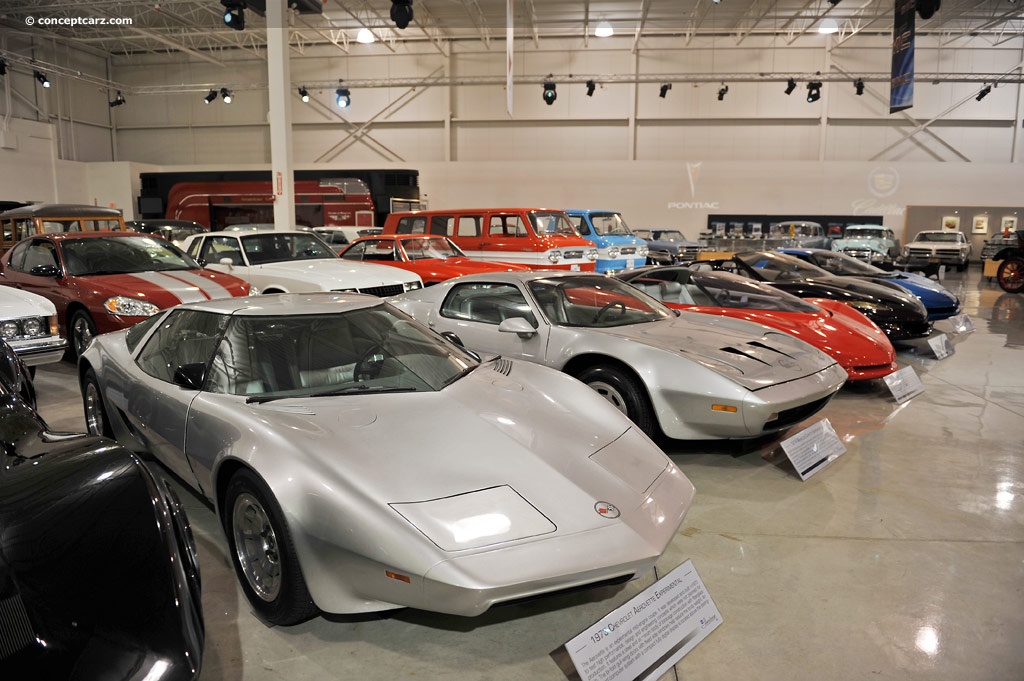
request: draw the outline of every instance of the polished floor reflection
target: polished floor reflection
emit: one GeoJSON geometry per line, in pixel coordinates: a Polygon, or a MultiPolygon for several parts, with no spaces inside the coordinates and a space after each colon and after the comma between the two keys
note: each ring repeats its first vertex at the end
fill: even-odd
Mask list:
{"type": "MultiPolygon", "coordinates": [[[[944,283],[960,296],[976,330],[956,335],[949,321],[936,324],[951,340],[956,353],[939,361],[924,342],[899,350],[900,365],[913,367],[926,391],[898,405],[883,382],[846,387],[816,420],[827,417],[846,446],[845,454],[803,483],[781,455],[778,440],[742,450],[728,445],[661,443],[697,486],[697,498],[677,537],[657,567],[662,575],[689,558],[694,562],[725,622],[664,677],[709,680],[897,679],[1018,681],[1024,677],[1024,295],[1005,294],[973,268],[962,275],[950,273],[944,283]]],[[[566,678],[550,655],[565,642],[653,582],[654,574],[623,586],[561,596],[494,610],[473,620],[410,610],[360,617],[321,617],[291,628],[267,628],[252,616],[227,561],[225,540],[212,512],[194,497],[184,496],[201,551],[207,638],[202,681],[354,679],[392,681],[398,678],[521,681],[566,678]]],[[[36,380],[42,414],[54,428],[81,430],[84,424],[71,364],[40,367],[36,380]]]]}

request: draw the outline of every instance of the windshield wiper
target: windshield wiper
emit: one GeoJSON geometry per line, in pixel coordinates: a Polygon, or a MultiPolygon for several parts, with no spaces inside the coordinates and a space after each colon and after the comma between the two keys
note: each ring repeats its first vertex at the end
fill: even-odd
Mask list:
{"type": "MultiPolygon", "coordinates": [[[[442,388],[446,387],[463,378],[482,365],[478,364],[468,366],[444,382],[441,387],[442,388]]],[[[501,356],[497,356],[493,360],[499,359],[501,356]]]]}
{"type": "Polygon", "coordinates": [[[308,397],[319,397],[336,396],[352,394],[372,394],[387,393],[416,392],[417,388],[411,387],[368,386],[363,384],[309,394],[308,397]]]}

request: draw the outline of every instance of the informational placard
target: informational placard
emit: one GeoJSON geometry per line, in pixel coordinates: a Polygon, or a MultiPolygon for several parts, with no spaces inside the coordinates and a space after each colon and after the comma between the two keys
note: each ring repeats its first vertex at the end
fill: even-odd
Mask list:
{"type": "Polygon", "coordinates": [[[827,466],[847,450],[828,419],[822,419],[811,426],[784,440],[780,444],[801,479],[806,480],[827,466]]]}
{"type": "Polygon", "coordinates": [[[958,334],[973,332],[975,329],[973,322],[969,315],[965,314],[961,314],[949,318],[950,323],[953,325],[954,331],[958,334]]]}
{"type": "Polygon", "coordinates": [[[565,647],[582,681],[639,681],[658,678],[720,625],[723,620],[691,561],[687,560],[639,594],[566,643],[565,647]]]}
{"type": "Polygon", "coordinates": [[[902,403],[923,392],[924,392],[924,387],[912,366],[908,366],[883,378],[897,402],[902,403]]]}
{"type": "Polygon", "coordinates": [[[955,350],[947,334],[939,334],[939,335],[928,339],[928,344],[931,348],[937,359],[943,359],[953,354],[955,350]]]}

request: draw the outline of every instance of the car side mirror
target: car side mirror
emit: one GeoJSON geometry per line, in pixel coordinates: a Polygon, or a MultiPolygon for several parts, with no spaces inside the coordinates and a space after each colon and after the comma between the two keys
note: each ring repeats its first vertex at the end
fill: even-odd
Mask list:
{"type": "Polygon", "coordinates": [[[521,338],[525,340],[531,337],[537,333],[537,329],[530,324],[524,317],[511,317],[502,321],[498,326],[498,332],[515,333],[521,338]]]}
{"type": "Polygon", "coordinates": [[[219,264],[226,266],[230,268],[231,268],[233,264],[232,259],[228,257],[225,257],[218,260],[219,264]]]}
{"type": "Polygon", "coordinates": [[[173,378],[173,383],[177,386],[191,390],[199,390],[203,384],[205,372],[205,363],[192,363],[179,366],[175,371],[173,378]]]}
{"type": "Polygon", "coordinates": [[[461,339],[458,335],[453,332],[449,331],[440,332],[440,336],[452,343],[460,347],[465,349],[465,346],[461,339]]]}
{"type": "Polygon", "coordinates": [[[61,269],[55,265],[46,264],[48,265],[38,265],[33,267],[29,270],[29,274],[35,276],[55,278],[61,276],[61,269]]]}

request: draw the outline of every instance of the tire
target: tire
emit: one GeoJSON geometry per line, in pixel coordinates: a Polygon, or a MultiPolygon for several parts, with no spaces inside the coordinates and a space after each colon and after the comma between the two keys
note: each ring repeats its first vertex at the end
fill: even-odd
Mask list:
{"type": "Polygon", "coordinates": [[[265,483],[248,469],[241,469],[233,475],[228,484],[222,506],[223,521],[231,558],[236,574],[250,604],[260,618],[273,625],[287,626],[296,624],[316,616],[319,612],[309,593],[300,568],[291,537],[279,505],[265,483]]]}
{"type": "Polygon", "coordinates": [[[82,392],[84,412],[87,429],[90,434],[113,438],[114,435],[108,419],[96,376],[92,368],[88,368],[85,373],[82,382],[82,392]]]}
{"type": "Polygon", "coordinates": [[[637,381],[621,369],[608,365],[597,365],[584,370],[576,377],[597,392],[626,416],[649,437],[655,437],[658,431],[653,412],[643,388],[637,381]]]}
{"type": "Polygon", "coordinates": [[[1001,261],[998,267],[996,278],[999,285],[1004,291],[1012,293],[1018,293],[1024,290],[1024,260],[1016,256],[1011,256],[1001,261]]]}
{"type": "Polygon", "coordinates": [[[68,323],[68,353],[73,360],[78,358],[88,345],[91,340],[96,334],[96,327],[91,317],[87,311],[78,308],[70,317],[68,323]]]}

